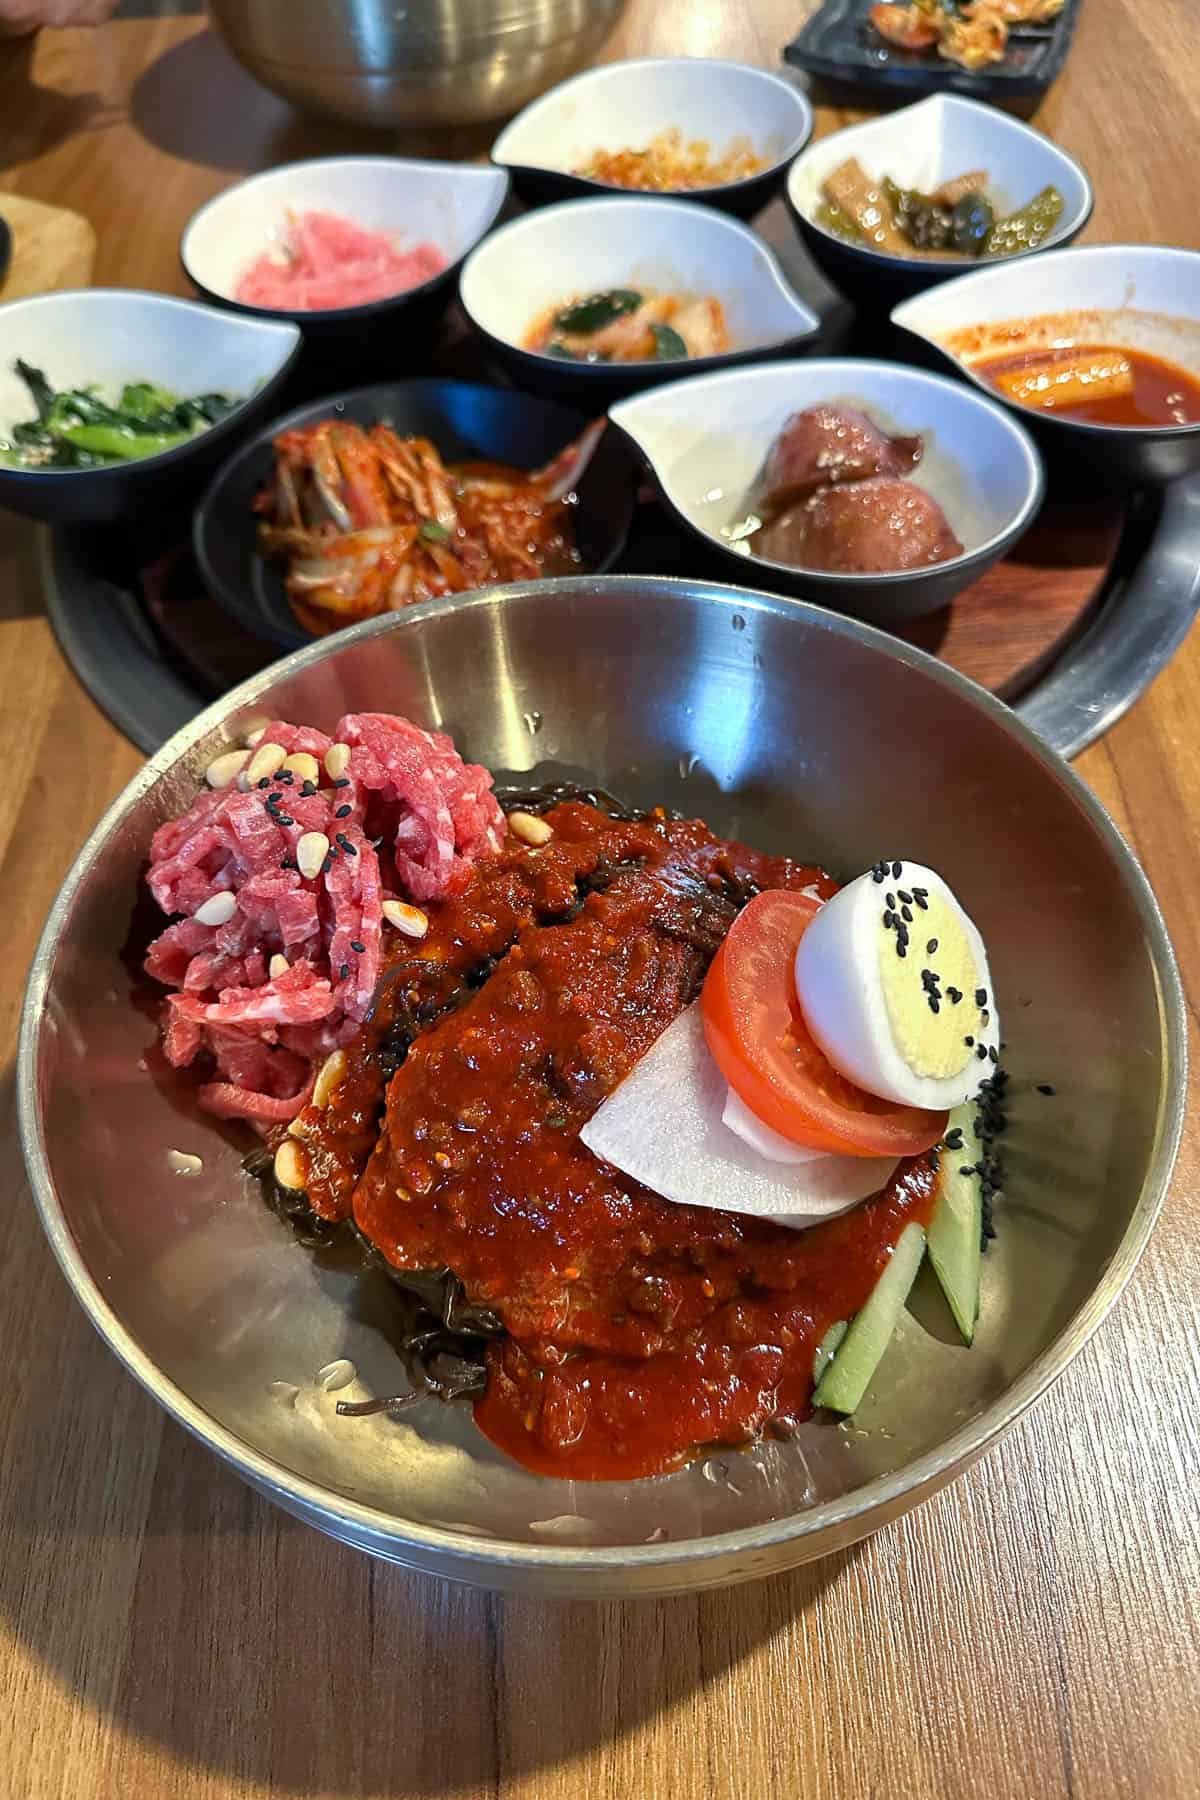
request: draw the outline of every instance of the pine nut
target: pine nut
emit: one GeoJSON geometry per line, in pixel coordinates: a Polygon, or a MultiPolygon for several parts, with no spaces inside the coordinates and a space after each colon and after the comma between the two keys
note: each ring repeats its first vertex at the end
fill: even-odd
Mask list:
{"type": "Polygon", "coordinates": [[[320,1109],[326,1107],[345,1073],[346,1063],[345,1051],[337,1049],[327,1058],[316,1078],[312,1096],[312,1104],[320,1109]]]}
{"type": "Polygon", "coordinates": [[[232,750],[217,756],[209,765],[205,774],[205,779],[209,788],[222,789],[232,784],[248,759],[248,752],[244,750],[232,750]]]}
{"type": "Polygon", "coordinates": [[[428,930],[428,916],[419,909],[399,900],[390,899],[383,901],[381,909],[384,919],[405,935],[414,938],[423,938],[428,930]]]}
{"type": "Polygon", "coordinates": [[[274,1162],[274,1173],[276,1181],[282,1186],[292,1191],[302,1192],[305,1184],[305,1162],[300,1149],[295,1140],[289,1137],[282,1142],[276,1152],[274,1162]]]}
{"type": "Polygon", "coordinates": [[[320,767],[315,757],[307,753],[297,752],[287,756],[281,768],[292,773],[302,782],[308,782],[316,786],[320,773],[320,767]]]}
{"type": "Polygon", "coordinates": [[[269,779],[276,774],[286,760],[287,753],[283,746],[273,742],[264,742],[255,750],[244,773],[247,787],[254,787],[260,780],[269,779]]]}
{"type": "Polygon", "coordinates": [[[326,771],[332,780],[338,780],[344,776],[349,765],[351,754],[350,747],[343,743],[336,743],[331,746],[324,759],[326,771]]]}
{"type": "Polygon", "coordinates": [[[281,953],[276,953],[271,957],[268,967],[268,973],[271,980],[275,980],[287,972],[290,966],[287,957],[281,953]]]}
{"type": "Polygon", "coordinates": [[[325,859],[329,853],[330,845],[328,837],[322,831],[303,832],[298,841],[296,847],[296,860],[301,874],[307,879],[315,879],[321,872],[325,859]]]}
{"type": "Polygon", "coordinates": [[[200,906],[193,915],[194,921],[206,926],[219,927],[230,921],[237,909],[237,899],[232,891],[225,890],[213,895],[200,906]]]}
{"type": "Polygon", "coordinates": [[[508,824],[514,835],[524,842],[532,846],[542,846],[554,836],[553,829],[544,819],[530,813],[518,810],[508,814],[508,824]]]}

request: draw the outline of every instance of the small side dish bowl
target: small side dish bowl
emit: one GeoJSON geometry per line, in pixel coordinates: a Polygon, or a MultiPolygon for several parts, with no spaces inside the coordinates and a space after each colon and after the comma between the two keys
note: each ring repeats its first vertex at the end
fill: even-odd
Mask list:
{"type": "Polygon", "coordinates": [[[510,171],[517,194],[531,206],[574,197],[644,190],[623,189],[578,172],[596,152],[644,149],[660,133],[677,129],[684,143],[702,142],[718,158],[732,142],[745,141],[766,166],[743,180],[670,192],[670,196],[702,202],[747,219],[762,208],[782,184],[788,166],[809,141],[813,127],[813,111],[803,91],[786,78],[741,63],[697,57],[671,57],[608,63],[569,79],[527,107],[507,125],[492,147],[492,161],[510,171]]]}
{"type": "MultiPolygon", "coordinates": [[[[705,1589],[764,1576],[846,1547],[936,1492],[998,1440],[1070,1365],[1116,1302],[1148,1240],[1169,1182],[1187,1103],[1187,1014],[1169,938],[1145,876],[1092,792],[1010,709],[942,663],[861,624],[742,587],[613,575],[508,586],[382,617],[299,652],[221,698],[162,747],[114,802],[68,873],[34,959],[23,1010],[17,1086],[23,1147],[40,1220],[73,1294],[109,1348],[166,1412],[271,1501],[343,1542],[398,1564],[494,1588],[595,1599],[705,1589]],[[331,727],[344,711],[391,710],[453,735],[462,755],[527,783],[585,776],[642,807],[671,806],[745,842],[818,860],[843,879],[895,847],[938,868],[972,902],[1006,1020],[1011,1181],[983,1267],[984,1307],[970,1353],[908,1312],[851,1428],[813,1417],[790,1439],[717,1454],[652,1480],[573,1482],[533,1474],[495,1450],[463,1407],[425,1399],[394,1417],[341,1418],[330,1362],[344,1358],[369,1395],[403,1386],[382,1275],[373,1281],[357,1257],[312,1259],[242,1167],[242,1149],[145,1066],[156,1037],[130,941],[152,833],[195,793],[211,760],[267,717],[331,727]]],[[[1050,1475],[1076,1488],[1106,1476],[1063,1451],[1050,1475]]],[[[1103,1418],[1104,1393],[1079,1382],[1068,1400],[1103,1418]]],[[[37,1230],[31,1208],[11,1228],[37,1230]]]]}
{"type": "Polygon", "coordinates": [[[597,412],[621,394],[708,370],[792,353],[820,331],[820,319],[790,288],[772,252],[748,227],[710,208],[662,197],[618,197],[565,202],[533,212],[502,227],[472,253],[462,272],[460,295],[468,319],[509,375],[521,386],[597,412]],[[525,347],[530,334],[552,309],[587,295],[638,286],[650,291],[715,297],[723,306],[731,347],[725,354],[662,362],[588,363],[564,360],[525,347]]]}
{"type": "Polygon", "coordinates": [[[507,197],[509,181],[505,170],[468,164],[394,157],[339,157],[291,163],[253,176],[222,191],[193,215],[180,238],[180,259],[191,282],[213,304],[261,318],[292,320],[320,348],[337,339],[352,342],[370,327],[375,350],[386,356],[386,330],[394,326],[410,339],[413,329],[431,328],[450,304],[462,262],[494,225],[507,197]],[[446,256],[446,268],[418,286],[366,303],[320,310],[269,309],[237,300],[239,278],[260,255],[283,247],[290,216],[308,211],[334,214],[370,231],[394,233],[399,249],[429,241],[446,256]]]}
{"type": "Polygon", "coordinates": [[[1040,460],[1028,435],[999,408],[950,380],[898,365],[853,359],[816,359],[719,374],[658,389],[612,408],[611,422],[630,437],[647,460],[666,504],[684,526],[745,579],[876,623],[903,622],[936,611],[984,573],[1032,525],[1045,490],[1040,460]],[[910,479],[937,499],[965,551],[951,560],[903,572],[852,574],[802,569],[756,556],[736,532],[751,510],[747,499],[773,443],[790,415],[820,402],[860,409],[889,434],[920,434],[924,452],[910,479]]]}
{"type": "Polygon", "coordinates": [[[855,158],[873,180],[891,176],[902,187],[929,192],[955,177],[981,168],[989,172],[988,191],[999,213],[1015,212],[1049,184],[1057,187],[1064,201],[1060,219],[1042,245],[1002,260],[1007,265],[1070,243],[1085,228],[1093,209],[1093,188],[1082,166],[1044,134],[992,106],[953,94],[939,94],[881,117],[841,130],[810,146],[793,164],[787,179],[787,203],[804,245],[829,279],[850,298],[874,310],[981,266],[977,258],[966,256],[897,256],[841,238],[816,221],[824,182],[846,159],[855,158]]]}
{"type": "MultiPolygon", "coordinates": [[[[367,427],[384,420],[399,434],[429,438],[446,461],[498,461],[529,470],[546,464],[584,432],[589,418],[551,402],[480,384],[430,379],[366,387],[310,403],[267,425],[219,470],[195,513],[192,540],[203,580],[210,594],[249,631],[291,650],[310,643],[313,635],[298,621],[287,599],[282,565],[261,555],[253,500],[275,466],[271,440],[281,431],[306,427],[333,415],[367,427]]],[[[611,568],[623,548],[632,520],[638,472],[637,460],[620,434],[608,429],[579,480],[573,519],[582,569],[595,573],[611,568]]]]}
{"type": "Polygon", "coordinates": [[[301,335],[295,324],[236,317],[197,303],[136,290],[88,289],[38,295],[0,306],[0,439],[34,412],[29,394],[13,367],[17,358],[43,371],[55,390],[96,386],[102,398],[114,398],[125,383],[151,382],[184,397],[221,392],[243,399],[227,416],[181,445],[143,458],[90,469],[23,469],[0,465],[0,506],[59,526],[105,524],[190,503],[223,457],[268,414],[300,348],[301,335]]]}
{"type": "Polygon", "coordinates": [[[1082,462],[1111,485],[1160,484],[1200,469],[1200,424],[1128,426],[1083,421],[1013,401],[999,393],[978,371],[987,358],[1073,342],[1148,353],[1175,365],[1200,383],[1200,252],[1147,245],[1103,245],[1048,254],[1016,268],[1000,262],[961,277],[893,309],[892,324],[928,346],[943,361],[1027,425],[1056,466],[1068,471],[1082,462]]]}

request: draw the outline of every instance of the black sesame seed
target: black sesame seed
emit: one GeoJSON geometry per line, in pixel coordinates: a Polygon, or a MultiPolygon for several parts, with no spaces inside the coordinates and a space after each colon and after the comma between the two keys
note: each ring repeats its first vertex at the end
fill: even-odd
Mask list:
{"type": "Polygon", "coordinates": [[[927,898],[928,892],[927,888],[914,886],[912,890],[914,897],[919,900],[927,898]]]}
{"type": "Polygon", "coordinates": [[[999,1056],[996,1048],[994,1045],[988,1048],[988,1054],[991,1061],[995,1064],[999,1062],[999,1056]]]}
{"type": "Polygon", "coordinates": [[[885,910],[882,916],[882,922],[885,929],[894,929],[898,923],[895,913],[890,910],[885,910]]]}
{"type": "Polygon", "coordinates": [[[973,1036],[969,1035],[964,1037],[964,1044],[968,1047],[974,1047],[975,1040],[973,1036]]]}
{"type": "Polygon", "coordinates": [[[906,947],[904,943],[898,940],[897,947],[897,955],[902,959],[906,958],[906,947]]]}
{"type": "Polygon", "coordinates": [[[351,785],[349,777],[342,777],[333,781],[332,786],[336,789],[343,789],[351,785]]]}
{"type": "Polygon", "coordinates": [[[934,1148],[929,1151],[928,1156],[929,1163],[932,1170],[937,1171],[940,1169],[940,1157],[938,1149],[934,1148]]]}
{"type": "Polygon", "coordinates": [[[336,840],[338,844],[347,855],[356,856],[357,852],[354,846],[343,832],[336,834],[336,840]]]}
{"type": "Polygon", "coordinates": [[[975,992],[975,1003],[981,1008],[987,1005],[987,991],[983,988],[978,988],[975,992]]]}
{"type": "Polygon", "coordinates": [[[932,1014],[937,1015],[940,1011],[940,1002],[936,995],[931,993],[929,996],[929,1006],[932,1014]]]}
{"type": "Polygon", "coordinates": [[[270,807],[276,806],[282,802],[283,798],[283,793],[278,791],[268,795],[266,804],[270,807]]]}
{"type": "Polygon", "coordinates": [[[353,809],[351,805],[346,804],[335,810],[335,818],[344,818],[351,815],[353,809]]]}
{"type": "Polygon", "coordinates": [[[913,920],[913,913],[910,905],[904,904],[901,909],[901,916],[907,922],[911,923],[913,920]]]}
{"type": "Polygon", "coordinates": [[[312,782],[306,780],[303,784],[300,790],[300,795],[303,799],[315,796],[318,790],[312,782]]]}
{"type": "Polygon", "coordinates": [[[976,1055],[979,1060],[987,1060],[988,1054],[987,1046],[981,1044],[976,1047],[976,1055]]]}
{"type": "Polygon", "coordinates": [[[986,1027],[990,1022],[990,1014],[985,1008],[981,1012],[981,1024],[986,1027]]]}
{"type": "Polygon", "coordinates": [[[365,945],[357,940],[351,940],[350,947],[352,951],[359,955],[365,954],[365,945]]]}
{"type": "Polygon", "coordinates": [[[961,1128],[955,1127],[946,1134],[944,1141],[946,1147],[952,1149],[957,1149],[962,1147],[963,1138],[961,1128]]]}
{"type": "Polygon", "coordinates": [[[347,979],[350,973],[350,965],[345,963],[340,967],[339,979],[343,981],[347,979]]]}
{"type": "Polygon", "coordinates": [[[288,827],[293,826],[295,822],[292,817],[281,812],[277,812],[274,816],[277,823],[281,826],[288,827]]]}
{"type": "Polygon", "coordinates": [[[898,897],[903,903],[912,905],[913,897],[912,893],[897,889],[898,897]]]}
{"type": "Polygon", "coordinates": [[[894,894],[890,892],[885,895],[885,902],[888,908],[894,909],[896,905],[896,898],[894,894]]]}
{"type": "Polygon", "coordinates": [[[271,778],[265,777],[258,781],[256,785],[259,790],[263,790],[271,786],[271,778]]]}
{"type": "Polygon", "coordinates": [[[962,992],[954,987],[948,987],[946,991],[951,1003],[956,1005],[960,1003],[963,997],[962,992]]]}
{"type": "Polygon", "coordinates": [[[298,865],[293,858],[285,857],[280,861],[280,865],[281,870],[296,870],[298,865]]]}
{"type": "Polygon", "coordinates": [[[886,877],[885,871],[881,865],[876,865],[871,872],[873,881],[878,884],[882,884],[886,877]]]}
{"type": "Polygon", "coordinates": [[[334,852],[330,851],[325,857],[322,864],[322,873],[328,873],[332,866],[334,852]]]}
{"type": "Polygon", "coordinates": [[[914,890],[914,902],[917,907],[922,910],[928,910],[927,899],[923,891],[918,890],[914,890]]]}
{"type": "Polygon", "coordinates": [[[282,769],[276,773],[274,778],[276,782],[288,785],[292,785],[294,780],[293,772],[282,769]]]}
{"type": "Polygon", "coordinates": [[[893,861],[891,865],[891,872],[894,879],[899,879],[902,872],[902,863],[899,861],[893,861]]]}
{"type": "Polygon", "coordinates": [[[1041,1094],[1052,1098],[1056,1093],[1054,1086],[1048,1083],[1037,1084],[1037,1091],[1041,1094]]]}
{"type": "Polygon", "coordinates": [[[935,937],[927,941],[927,954],[935,954],[938,948],[939,940],[935,937]]]}

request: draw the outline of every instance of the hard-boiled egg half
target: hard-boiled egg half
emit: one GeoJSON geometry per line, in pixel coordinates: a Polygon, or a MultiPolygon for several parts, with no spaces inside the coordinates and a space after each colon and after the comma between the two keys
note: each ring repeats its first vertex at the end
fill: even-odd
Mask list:
{"type": "Polygon", "coordinates": [[[972,1099],[998,1059],[999,1025],[983,938],[947,884],[932,868],[900,861],[883,864],[848,884],[823,905],[802,937],[795,954],[795,987],[805,1021],[820,1049],[839,1072],[869,1094],[938,1112],[972,1099]]]}

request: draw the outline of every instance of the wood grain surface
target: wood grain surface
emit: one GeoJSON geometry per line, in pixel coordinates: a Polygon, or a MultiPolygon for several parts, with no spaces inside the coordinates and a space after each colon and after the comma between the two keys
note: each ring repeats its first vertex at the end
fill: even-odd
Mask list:
{"type": "MultiPolygon", "coordinates": [[[[1197,1334],[1200,1137],[1191,1126],[1161,1226],[1119,1310],[1034,1416],[942,1496],[862,1547],[783,1579],[696,1599],[594,1607],[493,1599],[373,1564],[274,1511],[168,1421],[97,1342],[65,1289],[34,1221],[16,1139],[10,1062],[25,969],[56,886],[85,834],[140,761],[84,695],[58,654],[42,610],[26,526],[0,516],[0,909],[7,951],[0,993],[2,1363],[10,1393],[0,1428],[0,1795],[105,1800],[376,1796],[812,1800],[1191,1800],[1200,1786],[1200,1451],[1197,1334]]],[[[0,186],[85,213],[100,237],[96,280],[180,291],[177,233],[194,206],[245,170],[297,155],[353,146],[354,134],[306,124],[239,74],[201,20],[143,6],[96,34],[64,32],[0,46],[0,186]]],[[[1068,70],[1036,121],[1086,162],[1099,188],[1089,239],[1197,241],[1200,38],[1193,0],[1087,0],[1068,70]]],[[[1079,767],[1134,843],[1167,911],[1193,1009],[1200,966],[1200,640],[1193,639],[1142,702],[1079,767]]],[[[632,0],[612,55],[657,50],[739,56],[771,67],[803,8],[784,0],[632,0]]],[[[823,132],[849,117],[822,107],[823,132]]]]}

